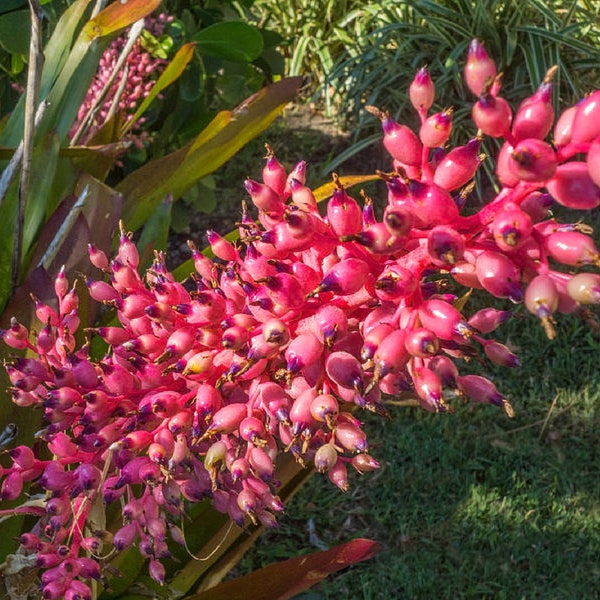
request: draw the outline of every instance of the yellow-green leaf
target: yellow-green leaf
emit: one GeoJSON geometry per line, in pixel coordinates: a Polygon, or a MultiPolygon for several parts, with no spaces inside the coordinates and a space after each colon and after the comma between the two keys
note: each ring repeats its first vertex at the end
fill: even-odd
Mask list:
{"type": "Polygon", "coordinates": [[[129,26],[149,14],[160,6],[162,0],[127,0],[124,2],[117,0],[109,5],[85,25],[83,32],[84,36],[91,40],[108,35],[129,26]]]}
{"type": "Polygon", "coordinates": [[[178,79],[193,56],[194,50],[194,43],[189,43],[182,46],[160,76],[147,97],[146,97],[133,116],[121,129],[121,136],[122,138],[133,125],[143,114],[158,95],[159,93],[178,79]]]}

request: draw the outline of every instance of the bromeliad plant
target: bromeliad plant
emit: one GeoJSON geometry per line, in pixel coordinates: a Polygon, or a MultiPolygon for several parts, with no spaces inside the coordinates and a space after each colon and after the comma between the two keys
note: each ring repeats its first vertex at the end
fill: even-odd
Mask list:
{"type": "Polygon", "coordinates": [[[349,489],[349,466],[363,474],[378,468],[356,410],[363,409],[386,415],[385,398],[405,392],[413,394],[425,411],[446,412],[463,399],[499,406],[511,417],[514,409],[491,381],[479,375],[461,374],[456,363],[475,356],[509,368],[520,364],[515,354],[490,335],[511,313],[488,306],[467,317],[466,300],[473,289],[521,303],[540,320],[550,338],[554,337],[554,314],[584,311],[587,304],[600,303],[600,275],[588,269],[600,265],[600,256],[586,226],[549,217],[548,210],[553,203],[584,211],[600,205],[600,91],[595,91],[555,119],[550,97],[552,70],[515,112],[503,98],[495,65],[479,42],[472,41],[464,73],[467,88],[478,98],[471,113],[478,133],[462,147],[445,148],[452,126],[452,111],[430,114],[436,90],[427,70],[419,69],[408,93],[422,123],[418,134],[373,106],[367,109],[382,120],[385,146],[393,161],[393,171],[357,180],[384,179],[388,198],[380,220],[366,194],[362,207],[345,188],[358,179],[335,177],[332,185],[313,191],[306,185],[306,162],[301,162],[288,174],[269,147],[261,182],[249,179],[243,183],[255,209],[243,206],[236,243],[210,231],[208,239],[215,261],[191,245],[194,272],[182,283],[167,269],[161,252],[142,276],[139,252],[122,224],[117,252],[112,258],[91,244],[88,258],[104,276],[84,278],[91,297],[114,311],[118,322],[85,330],[87,341],[78,346],[78,292],[62,270],[54,281],[55,301],[35,302],[40,326],[34,333],[15,319],[2,335],[9,347],[30,353],[7,363],[13,401],[20,406],[44,410],[45,426],[37,435],[44,453],[20,444],[9,451],[12,464],[3,470],[2,500],[17,500],[25,483],[41,493],[13,511],[35,515],[35,525],[20,537],[18,554],[39,570],[41,591],[46,598],[92,598],[92,580],[106,584],[114,556],[134,545],[147,561],[150,577],[174,594],[165,569],[177,543],[186,546],[185,516],[207,501],[241,527],[255,523],[273,527],[284,506],[278,495],[278,462],[285,453],[302,466],[312,465],[342,491],[349,489]],[[505,140],[495,167],[501,189],[492,201],[477,210],[469,211],[471,182],[482,162],[480,145],[484,135],[505,140]],[[122,517],[116,529],[108,531],[106,513],[120,506],[122,517]],[[100,361],[90,355],[95,337],[109,345],[100,361]],[[322,215],[317,200],[331,196],[322,215]]]}

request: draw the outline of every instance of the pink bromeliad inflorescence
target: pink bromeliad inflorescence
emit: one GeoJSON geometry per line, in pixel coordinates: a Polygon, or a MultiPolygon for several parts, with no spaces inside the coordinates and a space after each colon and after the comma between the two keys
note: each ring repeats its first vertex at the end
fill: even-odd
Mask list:
{"type": "Polygon", "coordinates": [[[9,450],[13,465],[2,470],[1,499],[17,500],[26,481],[47,496],[35,528],[20,538],[22,553],[37,556],[44,598],[89,598],[85,581],[102,576],[102,557],[136,544],[156,581],[164,582],[163,558],[170,556],[167,539],[184,542],[178,523],[189,504],[208,499],[241,526],[247,518],[272,527],[283,506],[277,495],[276,463],[279,453],[290,452],[303,466],[312,464],[342,490],[348,490],[348,467],[363,473],[377,468],[355,407],[385,414],[384,398],[409,391],[428,412],[447,412],[456,398],[500,406],[510,417],[514,410],[491,381],[479,375],[459,374],[456,361],[478,354],[502,366],[517,367],[519,360],[505,345],[489,337],[510,313],[487,307],[468,317],[442,284],[451,278],[460,286],[521,303],[541,320],[549,337],[554,337],[554,314],[574,312],[600,300],[600,276],[589,269],[600,264],[600,254],[582,224],[562,224],[547,214],[553,202],[585,210],[600,205],[600,92],[594,92],[560,117],[548,142],[555,115],[549,100],[553,70],[515,114],[501,96],[495,65],[478,41],[472,42],[464,75],[468,86],[479,98],[472,111],[478,134],[463,146],[445,150],[452,126],[452,110],[430,115],[435,86],[426,70],[419,70],[409,94],[422,123],[419,135],[373,107],[368,109],[382,119],[385,146],[393,159],[394,171],[384,175],[389,198],[380,222],[368,197],[361,207],[338,180],[323,215],[306,180],[306,163],[301,162],[288,174],[269,148],[261,182],[248,179],[244,185],[259,216],[243,210],[236,244],[211,231],[207,237],[217,262],[191,246],[196,271],[184,287],[167,269],[161,252],[144,276],[138,273],[138,250],[123,228],[117,253],[112,260],[91,245],[90,260],[107,277],[85,281],[92,297],[115,310],[120,324],[87,330],[108,342],[109,350],[100,361],[89,358],[89,342],[77,349],[73,335],[78,326],[77,295],[61,271],[56,280],[56,307],[36,302],[41,328],[33,338],[15,319],[1,337],[12,348],[29,350],[29,358],[16,358],[7,364],[15,404],[44,409],[45,427],[39,434],[53,458],[39,458],[25,445],[9,450]],[[505,139],[496,168],[502,187],[492,202],[466,216],[462,208],[481,160],[480,143],[485,134],[505,139]],[[100,503],[122,502],[123,526],[111,537],[96,528],[91,511],[100,503]]]}

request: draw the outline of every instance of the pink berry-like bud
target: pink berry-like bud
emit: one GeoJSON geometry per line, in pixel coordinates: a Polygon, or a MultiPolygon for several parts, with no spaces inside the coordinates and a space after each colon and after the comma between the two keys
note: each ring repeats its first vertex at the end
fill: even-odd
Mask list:
{"type": "Polygon", "coordinates": [[[571,142],[590,142],[600,135],[600,90],[596,90],[586,97],[577,105],[577,109],[574,115],[571,132],[571,142]]]}
{"type": "Polygon", "coordinates": [[[267,153],[266,162],[262,172],[263,182],[271,188],[278,196],[282,196],[286,186],[287,174],[284,168],[275,156],[272,149],[267,144],[267,153]]]}
{"type": "Polygon", "coordinates": [[[420,166],[422,158],[422,145],[415,133],[409,127],[400,124],[395,121],[388,115],[383,113],[378,109],[372,106],[367,106],[366,110],[378,117],[381,121],[384,134],[383,142],[386,149],[394,159],[405,165],[412,166],[420,166]]]}
{"type": "Polygon", "coordinates": [[[442,158],[435,171],[433,180],[435,184],[446,190],[450,191],[458,189],[468,183],[474,176],[481,162],[481,158],[479,152],[481,141],[477,138],[473,138],[465,146],[457,146],[442,158]]]}
{"type": "Polygon", "coordinates": [[[338,295],[349,295],[353,294],[362,288],[371,272],[369,265],[364,261],[360,259],[350,257],[335,264],[327,271],[322,281],[310,295],[314,295],[326,292],[333,292],[338,295]]]}
{"type": "Polygon", "coordinates": [[[342,351],[338,351],[330,354],[327,358],[325,365],[326,371],[330,379],[342,387],[355,390],[361,390],[363,386],[363,379],[364,375],[362,366],[356,357],[347,352],[342,351]]]}
{"type": "Polygon", "coordinates": [[[469,326],[481,333],[490,333],[496,329],[501,324],[507,320],[512,314],[508,311],[500,310],[492,308],[485,308],[476,312],[468,321],[469,326]]]}
{"type": "Polygon", "coordinates": [[[497,245],[501,250],[510,252],[521,246],[529,237],[533,229],[533,224],[529,215],[516,206],[500,212],[494,219],[491,225],[492,232],[497,245]]]}
{"type": "Polygon", "coordinates": [[[467,61],[464,70],[464,76],[465,82],[470,90],[477,96],[481,96],[485,88],[490,85],[497,75],[497,70],[494,62],[489,56],[482,44],[477,39],[473,39],[470,44],[467,56],[467,61]]]}
{"type": "Polygon", "coordinates": [[[244,186],[246,190],[251,197],[253,204],[259,209],[266,212],[277,212],[281,213],[284,209],[284,205],[280,198],[280,195],[267,184],[262,184],[248,178],[244,183],[244,186]]]}
{"type": "Polygon", "coordinates": [[[510,367],[519,367],[521,364],[517,356],[504,345],[491,339],[484,344],[484,351],[486,355],[492,362],[501,366],[510,367]]]}
{"type": "Polygon", "coordinates": [[[338,423],[335,429],[335,436],[338,442],[342,447],[351,452],[356,453],[366,452],[368,449],[368,444],[365,433],[359,428],[348,423],[342,423],[338,423]]]}
{"type": "Polygon", "coordinates": [[[435,95],[435,87],[428,70],[427,67],[423,67],[418,69],[414,78],[409,87],[409,97],[413,106],[417,110],[427,111],[432,106],[435,95]]]}
{"type": "Polygon", "coordinates": [[[450,304],[442,300],[435,299],[431,299],[424,302],[420,305],[418,311],[422,326],[431,331],[439,338],[445,340],[452,340],[457,336],[470,335],[470,329],[460,312],[450,304]]]}
{"type": "Polygon", "coordinates": [[[428,329],[422,328],[414,328],[407,331],[405,339],[405,345],[408,352],[413,356],[421,357],[423,358],[432,356],[436,354],[439,348],[439,341],[436,335],[428,329]]]}
{"type": "Polygon", "coordinates": [[[347,469],[344,462],[339,458],[338,459],[334,466],[327,471],[329,480],[341,490],[344,492],[348,491],[350,486],[349,485],[347,473],[347,469]]]}
{"type": "Polygon", "coordinates": [[[508,298],[515,302],[520,302],[523,298],[523,291],[520,282],[520,273],[518,267],[507,257],[503,254],[493,251],[485,251],[478,256],[476,263],[476,273],[479,280],[484,289],[494,296],[502,298],[508,298]]]}
{"type": "Polygon", "coordinates": [[[578,106],[572,106],[563,111],[554,127],[553,136],[555,144],[562,146],[567,145],[571,140],[572,128],[575,115],[578,109],[578,106]]]}
{"type": "Polygon", "coordinates": [[[334,190],[333,194],[327,205],[327,217],[329,224],[335,235],[339,237],[353,235],[359,232],[362,228],[362,212],[357,202],[347,194],[344,188],[340,186],[334,190]]]}
{"type": "Polygon", "coordinates": [[[514,148],[508,161],[509,168],[516,177],[522,181],[535,182],[544,182],[552,178],[557,170],[557,160],[555,152],[550,145],[543,141],[535,138],[529,138],[519,142],[514,148]]]}
{"type": "Polygon", "coordinates": [[[444,146],[449,139],[452,129],[452,109],[446,109],[443,111],[435,114],[427,118],[421,126],[419,133],[419,137],[424,146],[430,148],[435,148],[444,146]]]}
{"type": "Polygon", "coordinates": [[[552,325],[551,316],[558,308],[559,300],[558,292],[554,283],[550,277],[546,275],[537,275],[529,284],[525,292],[524,302],[527,309],[541,320],[543,326],[549,339],[555,338],[555,332],[552,325]]]}
{"type": "Polygon", "coordinates": [[[545,139],[551,128],[554,121],[554,110],[551,102],[552,96],[552,83],[551,79],[554,75],[555,69],[549,71],[544,80],[533,95],[522,102],[518,109],[513,122],[512,133],[515,140],[518,141],[528,138],[532,138],[545,139]]]}
{"type": "Polygon", "coordinates": [[[600,275],[593,273],[580,273],[573,276],[567,283],[567,291],[570,297],[574,300],[582,304],[596,304],[600,303],[600,275]]]}
{"type": "Polygon", "coordinates": [[[514,412],[510,404],[498,391],[494,384],[486,378],[476,375],[466,375],[457,377],[458,386],[461,392],[475,402],[486,404],[491,404],[502,407],[509,417],[514,417],[514,412]]]}
{"type": "Polygon", "coordinates": [[[458,370],[455,364],[449,357],[442,355],[437,355],[427,362],[427,367],[437,375],[441,382],[442,386],[450,388],[456,387],[456,379],[458,376],[458,370]]]}
{"type": "Polygon", "coordinates": [[[546,184],[548,191],[556,201],[564,206],[580,210],[585,210],[595,208],[600,205],[600,189],[591,178],[589,173],[588,166],[585,162],[575,161],[571,161],[562,164],[557,167],[554,177],[546,184]]]}
{"type": "Polygon", "coordinates": [[[427,236],[427,250],[434,264],[438,266],[442,266],[453,265],[462,259],[465,247],[464,237],[450,226],[446,225],[440,225],[432,229],[427,236]]]}
{"type": "Polygon", "coordinates": [[[414,369],[413,376],[414,387],[418,397],[419,403],[424,409],[430,412],[443,412],[447,409],[442,396],[442,388],[440,379],[434,371],[425,367],[414,369]]]}
{"type": "Polygon", "coordinates": [[[600,135],[597,139],[592,142],[588,151],[587,158],[587,163],[588,167],[589,175],[595,185],[600,187],[600,135]]]}
{"type": "Polygon", "coordinates": [[[556,260],[561,263],[572,266],[580,266],[586,264],[600,264],[600,255],[591,237],[585,234],[575,231],[558,231],[547,236],[544,240],[544,245],[546,252],[556,260]]]}
{"type": "Polygon", "coordinates": [[[338,460],[338,454],[333,443],[327,443],[318,448],[315,454],[314,461],[315,469],[320,473],[325,473],[334,467],[338,460]]]}
{"type": "Polygon", "coordinates": [[[512,112],[508,103],[502,97],[495,97],[488,93],[484,92],[481,96],[477,103],[474,104],[472,110],[472,119],[476,126],[485,134],[495,138],[505,136],[509,131],[512,118],[512,112]]]}

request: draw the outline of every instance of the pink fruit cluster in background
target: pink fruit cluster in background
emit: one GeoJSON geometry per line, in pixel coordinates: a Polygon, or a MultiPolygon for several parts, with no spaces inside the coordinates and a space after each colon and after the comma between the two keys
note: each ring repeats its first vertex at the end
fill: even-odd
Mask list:
{"type": "Polygon", "coordinates": [[[585,305],[600,302],[600,276],[591,270],[600,260],[588,228],[579,223],[563,224],[547,214],[553,202],[585,210],[600,205],[600,92],[594,92],[556,119],[550,101],[552,72],[515,113],[501,95],[495,65],[478,41],[472,42],[465,70],[466,85],[479,98],[472,109],[477,135],[461,147],[445,148],[452,128],[452,110],[430,115],[435,88],[427,70],[420,69],[410,87],[410,98],[422,121],[418,134],[372,106],[368,109],[382,119],[385,146],[393,159],[394,171],[382,175],[387,186],[387,203],[380,221],[367,197],[361,206],[334,176],[335,189],[323,212],[306,182],[306,162],[287,172],[269,149],[261,181],[247,179],[244,185],[258,214],[244,208],[236,244],[211,231],[208,235],[215,262],[191,245],[196,272],[186,284],[174,280],[161,253],[142,277],[137,249],[124,229],[113,260],[91,245],[90,260],[105,277],[85,280],[91,297],[116,311],[119,324],[86,331],[104,339],[110,348],[101,361],[89,358],[89,343],[76,348],[77,296],[62,272],[56,280],[56,306],[35,302],[42,327],[34,336],[15,320],[2,336],[10,348],[30,350],[28,358],[16,358],[7,364],[15,404],[43,409],[46,425],[40,435],[54,459],[40,459],[25,445],[9,450],[13,465],[2,470],[1,498],[15,500],[27,481],[48,497],[34,529],[20,538],[23,553],[36,555],[45,598],[88,598],[85,580],[102,578],[102,557],[136,544],[156,581],[164,582],[162,560],[170,555],[167,540],[185,541],[180,524],[186,505],[208,499],[241,526],[246,518],[271,526],[283,506],[277,495],[276,462],[279,453],[289,452],[302,464],[312,464],[342,490],[348,490],[348,467],[363,473],[377,468],[355,407],[385,414],[384,398],[408,391],[428,412],[448,411],[456,399],[500,406],[510,417],[514,410],[491,381],[479,375],[459,374],[457,359],[479,355],[507,368],[520,365],[516,355],[490,335],[510,314],[489,306],[467,317],[444,285],[450,276],[458,285],[522,303],[540,319],[549,337],[554,337],[554,314],[578,311],[585,305]],[[502,188],[492,201],[475,211],[469,207],[470,184],[481,163],[480,144],[484,134],[505,139],[496,167],[502,188]],[[98,529],[90,515],[99,503],[122,502],[123,526],[112,534],[98,529]]]}
{"type": "MultiPolygon", "coordinates": [[[[78,113],[77,119],[71,130],[71,137],[77,132],[83,120],[100,98],[100,103],[94,112],[92,121],[87,125],[83,139],[79,138],[78,143],[83,143],[109,122],[110,118],[118,114],[125,125],[133,117],[137,109],[153,88],[157,78],[169,62],[153,55],[142,43],[140,37],[136,40],[126,58],[124,66],[115,74],[119,59],[128,41],[128,34],[126,33],[114,39],[100,58],[98,70],[78,113]]],[[[154,17],[146,17],[144,24],[146,32],[157,39],[163,35],[166,25],[174,18],[162,13],[154,17]]],[[[128,135],[128,139],[137,145],[141,145],[146,136],[139,130],[144,122],[143,116],[133,126],[137,133],[128,135]]]]}

